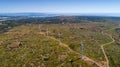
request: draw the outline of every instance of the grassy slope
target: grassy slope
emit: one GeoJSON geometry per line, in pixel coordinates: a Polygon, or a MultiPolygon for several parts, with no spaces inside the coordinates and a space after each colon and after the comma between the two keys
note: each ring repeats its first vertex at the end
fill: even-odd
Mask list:
{"type": "MultiPolygon", "coordinates": [[[[120,63],[120,58],[119,60],[120,56],[120,45],[119,45],[116,43],[112,43],[112,44],[105,46],[105,49],[108,56],[108,58],[110,62],[110,67],[119,67],[120,65],[119,61],[120,63]]],[[[119,35],[118,37],[119,34],[116,33],[115,28],[120,28],[117,26],[115,27],[113,27],[113,29],[107,31],[107,33],[111,34],[116,41],[120,40],[119,39],[119,35]]]]}
{"type": "MultiPolygon", "coordinates": [[[[82,66],[83,67],[90,67],[90,65],[89,65],[83,61],[79,59],[77,58],[79,58],[79,56],[75,54],[70,52],[65,48],[58,45],[58,42],[52,40],[48,40],[47,37],[39,34],[39,28],[34,25],[27,25],[23,26],[25,25],[17,27],[16,27],[12,29],[8,32],[1,34],[0,35],[0,42],[1,40],[0,49],[0,54],[1,52],[0,59],[0,66],[5,67],[19,67],[23,66],[28,67],[32,66],[37,67],[37,66],[44,67],[44,66],[49,67],[54,67],[58,66],[58,67],[62,65],[63,62],[64,63],[66,64],[63,64],[64,67],[69,66],[67,67],[71,67],[72,65],[76,67],[82,66]],[[6,46],[10,43],[14,42],[15,40],[20,41],[22,41],[23,44],[20,47],[11,49],[6,48],[6,46]],[[69,61],[73,59],[74,61],[74,59],[78,59],[71,64],[69,61]]],[[[95,66],[94,64],[93,66],[95,66]]]]}
{"type": "MultiPolygon", "coordinates": [[[[0,34],[0,43],[1,41],[0,50],[0,54],[1,52],[0,58],[0,62],[2,62],[0,65],[1,66],[6,67],[9,65],[10,67],[31,66],[39,66],[43,67],[45,66],[50,67],[54,67],[63,65],[64,67],[69,66],[67,67],[71,67],[72,65],[76,67],[82,66],[83,67],[94,67],[95,65],[90,66],[90,65],[79,59],[79,56],[73,53],[69,52],[70,51],[63,47],[61,47],[57,42],[49,39],[48,41],[47,37],[40,34],[40,30],[45,30],[48,28],[50,32],[49,31],[49,36],[50,36],[54,37],[58,39],[58,33],[60,32],[62,33],[61,40],[64,43],[68,44],[70,48],[74,50],[75,51],[79,52],[81,51],[79,47],[81,41],[83,42],[85,50],[84,51],[84,55],[85,55],[97,61],[105,61],[104,56],[100,48],[100,45],[106,43],[110,42],[112,40],[107,36],[103,35],[100,31],[101,30],[106,30],[110,29],[116,25],[109,24],[95,23],[87,23],[85,24],[71,24],[73,25],[66,24],[64,25],[58,24],[42,25],[44,24],[38,25],[33,25],[35,24],[29,25],[24,25],[11,29],[10,31],[3,34],[0,34]],[[23,43],[23,45],[18,48],[10,49],[6,48],[6,46],[10,43],[14,42],[15,40],[22,41],[23,43]],[[72,64],[69,61],[71,60],[75,60],[72,64]],[[105,27],[101,27],[101,25],[103,26],[105,27]],[[82,28],[84,29],[79,29],[82,28]],[[76,60],[77,58],[78,60],[76,60]]],[[[110,47],[107,47],[107,52],[110,56],[111,54],[111,50],[112,46],[107,45],[110,47]]],[[[116,47],[116,50],[119,50],[118,46],[114,46],[115,49],[116,47]]],[[[116,59],[119,60],[115,62],[116,64],[120,60],[116,59]]],[[[115,56],[118,58],[119,56],[120,55],[115,56]]],[[[114,59],[114,57],[111,58],[114,59]]],[[[109,61],[112,62],[112,60],[109,61]]],[[[116,51],[115,52],[117,55],[116,51]]],[[[114,65],[113,63],[112,65],[114,65]]]]}
{"type": "MultiPolygon", "coordinates": [[[[100,48],[100,44],[103,44],[111,41],[109,37],[101,34],[101,32],[96,32],[100,30],[98,29],[93,29],[93,27],[96,27],[94,26],[99,24],[90,25],[88,24],[81,24],[83,25],[79,24],[73,24],[71,25],[48,25],[47,28],[49,28],[50,31],[56,30],[56,33],[52,35],[57,38],[58,38],[57,33],[60,32],[62,33],[61,39],[62,41],[63,42],[67,44],[74,50],[78,52],[80,52],[80,48],[79,47],[81,40],[84,44],[85,50],[84,54],[85,52],[85,56],[86,55],[96,60],[97,61],[102,60],[100,61],[104,61],[104,57],[102,52],[100,48]],[[80,28],[85,28],[85,30],[81,30],[80,28]]],[[[42,28],[44,27],[43,25],[42,28]]]]}

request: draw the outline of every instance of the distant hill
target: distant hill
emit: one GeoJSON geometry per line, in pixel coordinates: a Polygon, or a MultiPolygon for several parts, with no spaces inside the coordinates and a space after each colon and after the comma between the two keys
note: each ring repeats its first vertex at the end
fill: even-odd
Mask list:
{"type": "Polygon", "coordinates": [[[49,24],[56,23],[54,24],[61,23],[65,24],[68,23],[84,23],[88,22],[86,23],[91,22],[103,22],[116,23],[120,23],[120,17],[111,17],[97,16],[55,16],[53,17],[38,18],[33,18],[29,19],[29,17],[26,21],[30,20],[29,21],[29,22],[32,21],[32,22],[43,23],[49,23],[47,24],[51,23],[49,24]]]}
{"type": "Polygon", "coordinates": [[[120,17],[116,17],[104,16],[84,16],[70,15],[72,16],[68,15],[70,16],[66,15],[58,14],[53,14],[39,13],[7,13],[3,14],[0,14],[0,21],[14,20],[12,21],[13,23],[15,19],[17,21],[15,22],[22,23],[41,23],[50,24],[54,24],[52,23],[56,24],[63,23],[61,24],[72,23],[84,23],[88,22],[86,23],[91,22],[103,22],[116,23],[120,23],[120,17]]]}
{"type": "Polygon", "coordinates": [[[34,17],[47,17],[58,16],[56,14],[52,14],[40,13],[0,13],[0,16],[10,16],[8,17],[15,16],[21,16],[34,17]]]}

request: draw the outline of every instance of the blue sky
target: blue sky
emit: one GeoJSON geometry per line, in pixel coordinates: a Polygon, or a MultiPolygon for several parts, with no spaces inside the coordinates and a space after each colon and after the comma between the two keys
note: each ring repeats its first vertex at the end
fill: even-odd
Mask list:
{"type": "Polygon", "coordinates": [[[12,13],[16,12],[14,13],[25,12],[35,12],[50,13],[120,13],[120,0],[0,0],[0,13],[12,13]]]}

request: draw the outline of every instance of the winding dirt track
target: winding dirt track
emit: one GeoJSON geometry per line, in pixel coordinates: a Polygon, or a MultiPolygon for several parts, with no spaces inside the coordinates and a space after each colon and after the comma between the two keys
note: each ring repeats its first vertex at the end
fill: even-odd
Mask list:
{"type": "MultiPolygon", "coordinates": [[[[108,43],[103,44],[100,46],[105,57],[107,63],[105,64],[107,65],[102,65],[102,63],[97,62],[92,59],[88,58],[90,57],[85,56],[84,55],[81,59],[88,63],[89,64],[95,64],[99,67],[109,67],[109,60],[104,49],[104,46],[108,45],[115,42],[114,37],[113,39],[112,35],[105,33],[102,32],[102,34],[106,35],[110,37],[112,41],[108,43]]],[[[66,47],[68,50],[69,48],[69,51],[73,52],[79,55],[81,54],[71,49],[67,44],[60,42],[60,45],[66,47]]],[[[49,38],[59,42],[59,40],[53,37],[49,36],[48,35],[49,38]]],[[[41,32],[40,33],[44,35],[45,35],[45,33],[41,32]]],[[[114,27],[113,29],[115,29],[114,27]]]]}
{"type": "MultiPolygon", "coordinates": [[[[105,46],[109,44],[111,44],[115,42],[115,40],[112,36],[112,35],[102,32],[102,34],[106,35],[110,37],[112,41],[108,43],[104,44],[101,45],[101,48],[106,60],[106,62],[107,62],[105,67],[109,67],[109,60],[105,52],[104,47],[105,46]]],[[[120,28],[120,24],[119,26],[111,29],[109,30],[112,30],[116,28],[120,28]]],[[[109,31],[108,29],[107,31],[109,31]]]]}
{"type": "MultiPolygon", "coordinates": [[[[102,32],[102,34],[109,36],[112,40],[111,42],[103,44],[101,46],[102,51],[105,57],[107,63],[105,64],[107,65],[102,65],[102,63],[97,62],[92,59],[88,58],[90,57],[85,56],[84,55],[81,59],[85,61],[86,62],[91,65],[94,64],[95,64],[99,67],[109,67],[109,61],[104,49],[104,45],[105,47],[107,45],[115,42],[114,38],[110,35],[102,32]]],[[[67,44],[60,42],[60,46],[66,47],[68,50],[77,54],[79,55],[81,54],[71,49],[67,44]]],[[[59,40],[51,36],[47,36],[51,39],[59,42],[59,40]]],[[[45,35],[45,33],[42,32],[40,33],[45,35]]]]}
{"type": "Polygon", "coordinates": [[[104,33],[102,34],[109,36],[110,37],[112,41],[108,43],[104,44],[101,45],[101,48],[106,60],[106,62],[107,62],[105,67],[109,67],[109,60],[105,52],[104,47],[105,46],[109,44],[111,44],[115,42],[114,38],[110,35],[106,33],[101,32],[104,33]]]}
{"type": "MultiPolygon", "coordinates": [[[[102,67],[101,64],[93,60],[86,56],[82,56],[84,57],[80,58],[89,64],[95,64],[100,67],[102,67]]],[[[79,55],[81,54],[73,50],[66,44],[61,42],[60,45],[66,47],[68,50],[69,48],[69,51],[73,52],[79,55]]],[[[59,40],[53,37],[49,37],[52,39],[56,41],[60,41],[59,40]]]]}
{"type": "MultiPolygon", "coordinates": [[[[95,64],[99,67],[103,67],[102,64],[95,61],[86,56],[82,56],[84,57],[80,58],[86,62],[91,65],[94,64],[95,64]]],[[[60,42],[60,46],[66,47],[68,50],[79,55],[81,54],[71,49],[67,44],[60,42]]],[[[59,40],[51,36],[47,36],[51,39],[59,42],[59,40]]],[[[41,34],[46,34],[42,32],[41,32],[41,34]]]]}

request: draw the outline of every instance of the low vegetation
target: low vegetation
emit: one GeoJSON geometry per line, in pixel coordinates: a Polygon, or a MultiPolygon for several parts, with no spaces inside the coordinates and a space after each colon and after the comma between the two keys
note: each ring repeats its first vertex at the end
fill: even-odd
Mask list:
{"type": "MultiPolygon", "coordinates": [[[[46,22],[44,18],[41,19],[43,20],[38,19],[24,20],[23,19],[21,23],[19,23],[20,21],[21,20],[11,21],[13,23],[9,23],[7,20],[5,24],[1,25],[0,26],[1,31],[2,31],[0,35],[0,63],[1,61],[0,66],[5,67],[99,67],[95,64],[89,64],[89,63],[82,60],[80,55],[82,51],[80,46],[82,42],[83,44],[84,49],[83,51],[83,55],[86,56],[95,61],[98,63],[102,63],[104,65],[106,64],[106,60],[100,46],[103,44],[104,44],[108,43],[112,41],[110,37],[104,34],[106,34],[106,33],[112,36],[115,40],[115,42],[111,44],[109,44],[104,47],[110,63],[109,62],[110,67],[119,67],[120,65],[120,59],[119,61],[120,53],[120,48],[119,42],[120,44],[119,31],[119,26],[116,22],[115,24],[111,23],[101,23],[95,22],[95,18],[91,21],[88,20],[84,23],[77,23],[79,20],[76,21],[76,23],[70,23],[67,21],[71,18],[64,19],[66,20],[61,20],[62,23],[56,23],[60,17],[54,19],[54,17],[51,19],[47,18],[46,22]],[[61,42],[67,45],[70,49],[74,51],[75,52],[72,52],[67,48],[59,44],[61,42]],[[46,24],[38,24],[37,22],[38,21],[40,22],[45,21],[46,24]],[[35,24],[34,24],[28,21],[34,21],[36,20],[35,24]],[[63,21],[67,22],[69,23],[63,23],[63,21]],[[51,37],[55,39],[53,39],[49,38],[51,37]],[[56,39],[60,41],[53,40],[56,39]],[[50,22],[54,22],[53,24],[50,22]],[[90,21],[89,22],[89,23],[86,22],[90,21]]],[[[74,22],[73,20],[69,20],[74,22]]]]}

